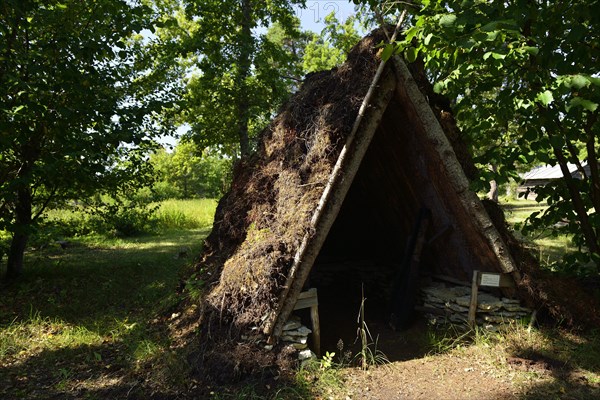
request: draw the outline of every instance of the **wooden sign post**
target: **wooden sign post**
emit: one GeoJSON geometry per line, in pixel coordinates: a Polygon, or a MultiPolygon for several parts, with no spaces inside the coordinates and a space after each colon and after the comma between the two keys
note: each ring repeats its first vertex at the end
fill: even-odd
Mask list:
{"type": "Polygon", "coordinates": [[[478,303],[478,292],[479,286],[494,287],[500,288],[503,287],[514,287],[514,283],[508,274],[481,272],[475,269],[473,272],[471,300],[469,308],[468,319],[469,326],[474,327],[476,323],[476,314],[478,303]]]}

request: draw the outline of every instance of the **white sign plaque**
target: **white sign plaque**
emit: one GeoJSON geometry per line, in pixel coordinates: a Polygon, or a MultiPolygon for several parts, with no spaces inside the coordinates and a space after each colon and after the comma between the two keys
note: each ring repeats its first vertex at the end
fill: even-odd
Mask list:
{"type": "Polygon", "coordinates": [[[480,286],[500,287],[500,274],[486,273],[481,273],[481,281],[480,286]]]}

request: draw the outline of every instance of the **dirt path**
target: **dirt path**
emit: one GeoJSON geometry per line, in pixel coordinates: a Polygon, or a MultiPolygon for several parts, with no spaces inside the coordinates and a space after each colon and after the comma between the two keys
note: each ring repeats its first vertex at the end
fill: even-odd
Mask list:
{"type": "Polygon", "coordinates": [[[352,388],[348,394],[350,398],[370,400],[421,399],[454,399],[505,400],[518,398],[508,376],[499,376],[494,368],[487,365],[475,363],[452,355],[442,355],[394,363],[366,372],[354,369],[346,372],[346,386],[352,388]]]}
{"type": "Polygon", "coordinates": [[[503,353],[496,353],[494,347],[483,351],[480,347],[453,350],[449,353],[396,362],[375,368],[365,372],[359,369],[348,369],[344,371],[344,385],[346,393],[341,397],[347,399],[384,400],[451,399],[506,400],[516,399],[525,400],[560,399],[565,400],[579,400],[600,399],[600,384],[587,376],[582,370],[574,368],[550,358],[532,356],[527,358],[507,356],[503,353]]]}

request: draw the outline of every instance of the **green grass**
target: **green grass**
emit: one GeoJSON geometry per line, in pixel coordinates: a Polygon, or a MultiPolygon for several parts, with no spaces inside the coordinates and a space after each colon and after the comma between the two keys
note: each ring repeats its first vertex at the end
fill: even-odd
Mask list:
{"type": "MultiPolygon", "coordinates": [[[[209,232],[216,203],[210,200],[170,201],[162,203],[156,217],[162,233],[128,238],[97,235],[69,238],[70,245],[64,250],[57,245],[28,251],[26,255],[26,274],[19,283],[2,289],[0,301],[0,398],[126,398],[129,392],[142,396],[139,387],[126,387],[117,395],[110,390],[117,390],[123,379],[150,365],[169,368],[161,385],[166,387],[186,384],[186,359],[171,349],[174,340],[155,327],[152,321],[159,315],[170,315],[168,310],[177,300],[175,295],[180,276],[194,261],[191,257],[200,253],[203,239],[209,232]],[[183,248],[190,257],[179,257],[183,248]]],[[[598,332],[583,336],[561,332],[528,330],[522,326],[501,334],[478,332],[468,337],[461,333],[444,332],[430,336],[430,346],[435,352],[466,351],[489,354],[491,360],[498,360],[498,354],[515,355],[540,354],[558,358],[594,384],[600,384],[600,337],[598,332]]],[[[215,390],[213,399],[294,399],[334,397],[345,390],[339,368],[317,362],[300,370],[295,381],[265,393],[264,385],[253,384],[230,391],[215,390]]],[[[539,207],[535,202],[506,203],[511,223],[520,221],[539,207]]],[[[565,251],[557,240],[546,244],[538,240],[546,249],[557,243],[557,251],[565,251]]],[[[72,218],[70,213],[55,213],[56,220],[72,218]]]]}
{"type": "Polygon", "coordinates": [[[161,203],[155,217],[161,229],[196,229],[212,225],[214,213],[216,206],[216,201],[212,199],[198,199],[196,200],[167,200],[161,203]]]}
{"type": "Polygon", "coordinates": [[[512,225],[523,222],[532,212],[545,210],[546,206],[542,204],[532,200],[521,200],[511,199],[506,198],[500,200],[500,204],[504,210],[507,218],[507,222],[512,225]]]}
{"type": "MultiPolygon", "coordinates": [[[[161,215],[182,215],[187,222],[186,228],[171,224],[159,234],[127,238],[117,238],[99,235],[69,238],[69,246],[63,250],[57,244],[27,251],[25,255],[25,274],[19,282],[3,288],[0,300],[0,398],[42,398],[72,390],[83,381],[92,386],[97,385],[109,371],[133,371],[143,362],[168,352],[170,340],[152,327],[152,320],[167,311],[176,301],[176,289],[182,272],[195,262],[193,257],[200,253],[203,240],[210,230],[216,202],[208,200],[171,201],[161,205],[161,215]],[[45,391],[45,395],[35,395],[41,390],[45,391]],[[184,250],[188,257],[180,257],[184,250]]],[[[70,213],[63,213],[61,217],[70,218],[70,213]]],[[[62,214],[58,213],[53,217],[60,218],[62,214]]]]}
{"type": "MultiPolygon", "coordinates": [[[[548,266],[560,261],[564,254],[577,250],[573,244],[570,236],[566,235],[552,236],[549,231],[542,231],[526,237],[517,231],[517,237],[530,246],[536,256],[540,261],[542,265],[548,266]]],[[[524,222],[533,212],[546,210],[547,206],[532,200],[501,199],[500,203],[505,212],[507,222],[513,227],[524,222]]]]}

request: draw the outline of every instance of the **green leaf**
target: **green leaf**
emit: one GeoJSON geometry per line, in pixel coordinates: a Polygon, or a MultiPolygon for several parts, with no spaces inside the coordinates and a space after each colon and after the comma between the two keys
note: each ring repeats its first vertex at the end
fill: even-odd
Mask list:
{"type": "Polygon", "coordinates": [[[564,141],[562,137],[558,136],[550,136],[550,138],[549,138],[551,146],[554,148],[560,149],[564,145],[564,141]]]}
{"type": "Polygon", "coordinates": [[[484,32],[488,32],[496,30],[498,26],[499,22],[500,21],[493,21],[481,27],[480,30],[484,32]]]}
{"type": "Polygon", "coordinates": [[[532,105],[530,100],[517,99],[516,104],[517,109],[528,109],[532,105]]]}
{"type": "Polygon", "coordinates": [[[381,54],[381,59],[384,61],[386,61],[393,55],[395,47],[394,44],[387,44],[383,50],[381,54]]]}
{"type": "Polygon", "coordinates": [[[547,164],[551,162],[551,160],[552,160],[548,154],[544,152],[539,152],[541,153],[537,153],[536,157],[542,162],[547,164]]]}
{"type": "Polygon", "coordinates": [[[417,48],[413,47],[408,47],[410,48],[406,49],[406,60],[411,63],[415,61],[417,58],[419,50],[417,48]]]}
{"type": "Polygon", "coordinates": [[[454,51],[453,56],[453,62],[456,66],[457,63],[457,61],[459,54],[459,50],[458,48],[454,51]]]}
{"type": "Polygon", "coordinates": [[[445,82],[443,81],[439,81],[434,84],[433,89],[435,93],[441,93],[445,90],[447,86],[445,82]]]}
{"type": "Polygon", "coordinates": [[[536,153],[534,152],[529,152],[524,155],[525,158],[527,163],[531,163],[535,161],[536,155],[536,153]]]}
{"type": "Polygon", "coordinates": [[[553,102],[554,98],[552,92],[548,90],[545,91],[540,93],[536,96],[536,100],[540,102],[542,105],[547,106],[553,102]]]}
{"type": "Polygon", "coordinates": [[[406,31],[405,32],[405,39],[406,43],[407,41],[409,44],[419,31],[419,29],[414,26],[413,26],[406,31]]]}
{"type": "Polygon", "coordinates": [[[431,40],[433,37],[434,36],[433,33],[429,33],[425,38],[423,42],[424,44],[424,45],[428,46],[431,42],[431,40]]]}
{"type": "Polygon", "coordinates": [[[15,115],[25,108],[25,105],[20,105],[16,107],[12,110],[12,114],[15,115]]]}
{"type": "Polygon", "coordinates": [[[478,31],[472,35],[472,39],[478,42],[482,42],[487,40],[488,35],[487,33],[478,31]]]}
{"type": "Polygon", "coordinates": [[[600,78],[598,77],[589,77],[589,79],[590,83],[596,86],[600,86],[600,78]]]}
{"type": "Polygon", "coordinates": [[[579,75],[573,75],[564,80],[564,85],[569,88],[580,89],[584,87],[586,87],[590,85],[590,79],[582,75],[578,74],[579,75]]]}
{"type": "Polygon", "coordinates": [[[492,41],[496,40],[497,37],[500,32],[498,31],[495,31],[487,33],[486,41],[492,41]]]}
{"type": "Polygon", "coordinates": [[[589,100],[581,98],[582,97],[574,97],[570,102],[568,108],[567,106],[567,110],[568,112],[570,108],[575,107],[581,107],[588,111],[592,112],[596,111],[598,107],[598,103],[593,102],[589,100]]]}
{"type": "Polygon", "coordinates": [[[471,50],[475,45],[476,47],[477,43],[473,38],[462,38],[457,41],[458,48],[459,47],[464,49],[471,50]]]}
{"type": "Polygon", "coordinates": [[[481,27],[481,31],[488,32],[494,31],[497,30],[518,30],[519,28],[515,21],[513,20],[501,20],[499,21],[493,21],[481,27]]]}
{"type": "Polygon", "coordinates": [[[539,51],[539,48],[532,46],[524,46],[520,49],[522,49],[522,51],[528,53],[532,55],[538,55],[539,51]]]}
{"type": "Polygon", "coordinates": [[[524,132],[526,133],[523,134],[523,138],[530,142],[531,142],[537,139],[537,134],[535,130],[530,129],[524,132]]]}
{"type": "Polygon", "coordinates": [[[506,56],[507,55],[494,52],[486,52],[483,57],[484,60],[486,60],[490,58],[490,56],[495,59],[498,60],[500,60],[506,58],[506,56]]]}
{"type": "Polygon", "coordinates": [[[455,23],[457,18],[456,15],[452,14],[445,14],[443,15],[442,15],[439,21],[439,25],[443,28],[451,28],[453,27],[455,23]]]}

